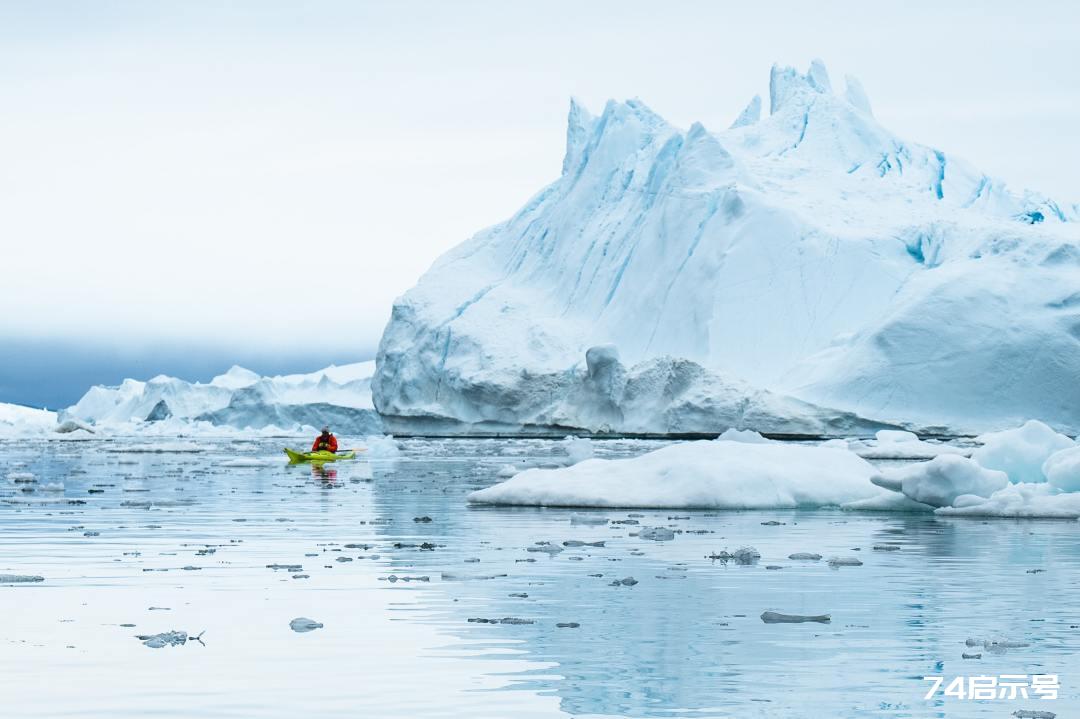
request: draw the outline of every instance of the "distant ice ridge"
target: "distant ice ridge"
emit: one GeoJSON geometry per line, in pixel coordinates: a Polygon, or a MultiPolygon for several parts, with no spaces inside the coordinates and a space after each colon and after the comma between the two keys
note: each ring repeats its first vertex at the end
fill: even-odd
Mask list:
{"type": "Polygon", "coordinates": [[[78,421],[107,427],[136,426],[146,432],[148,423],[171,433],[183,432],[199,426],[224,427],[260,430],[269,428],[285,430],[329,424],[337,432],[360,435],[381,433],[381,425],[371,403],[370,380],[374,370],[374,361],[332,367],[312,373],[265,377],[237,366],[207,383],[191,382],[162,375],[145,382],[129,379],[114,387],[92,387],[77,404],[61,413],[61,419],[78,421]]]}
{"type": "Polygon", "coordinates": [[[716,440],[676,444],[634,458],[617,460],[589,459],[565,468],[528,469],[499,484],[472,493],[468,499],[474,503],[536,506],[743,509],[842,507],[850,510],[919,511],[958,516],[1079,518],[1080,514],[1080,445],[1039,422],[1027,422],[1023,427],[979,438],[985,443],[971,458],[943,452],[930,461],[879,471],[837,440],[817,446],[764,441],[750,433],[730,433],[716,440]]]}
{"type": "Polygon", "coordinates": [[[766,118],[756,97],[728,130],[676,129],[638,100],[608,103],[598,117],[571,102],[562,175],[508,220],[480,233],[437,260],[419,283],[396,302],[380,346],[373,388],[375,404],[394,430],[476,431],[555,425],[595,430],[673,433],[747,428],[776,433],[869,434],[888,425],[976,433],[1013,426],[1028,417],[1041,417],[1057,430],[1080,432],[1080,235],[1077,208],[1032,191],[1014,191],[953,155],[896,137],[876,122],[863,87],[850,77],[843,92],[835,92],[824,65],[816,61],[807,73],[773,67],[766,118]]]}

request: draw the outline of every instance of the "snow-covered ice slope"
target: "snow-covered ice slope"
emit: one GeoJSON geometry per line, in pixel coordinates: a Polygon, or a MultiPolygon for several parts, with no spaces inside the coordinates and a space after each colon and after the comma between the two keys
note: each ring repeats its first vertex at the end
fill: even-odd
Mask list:
{"type": "Polygon", "coordinates": [[[4,437],[19,436],[26,434],[35,434],[54,429],[57,423],[57,413],[48,410],[32,408],[14,404],[0,402],[0,438],[4,437]]]}
{"type": "Polygon", "coordinates": [[[371,402],[370,384],[375,362],[368,361],[338,367],[334,366],[308,374],[265,377],[237,366],[207,383],[191,382],[161,375],[145,382],[128,379],[116,387],[95,386],[75,405],[62,413],[64,417],[108,426],[171,420],[208,422],[213,425],[260,429],[267,427],[289,428],[330,423],[336,430],[356,434],[378,433],[382,429],[371,402]]]}
{"type": "Polygon", "coordinates": [[[776,432],[816,429],[825,434],[869,431],[856,416],[821,408],[832,407],[885,423],[985,432],[1037,415],[1059,429],[1080,430],[1080,292],[1079,209],[1030,191],[1015,192],[956,157],[897,137],[876,122],[862,87],[849,77],[845,92],[834,92],[824,66],[816,61],[807,73],[773,67],[767,118],[753,100],[729,130],[676,129],[638,100],[608,103],[598,117],[571,102],[562,175],[507,221],[481,232],[439,259],[414,288],[397,300],[382,340],[373,387],[375,404],[393,428],[561,425],[621,431],[721,431],[732,425],[776,432]]]}

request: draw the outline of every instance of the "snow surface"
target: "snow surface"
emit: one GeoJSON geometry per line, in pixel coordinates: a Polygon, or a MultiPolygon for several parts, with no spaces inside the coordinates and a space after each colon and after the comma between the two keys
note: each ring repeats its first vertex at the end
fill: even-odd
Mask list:
{"type": "Polygon", "coordinates": [[[732,441],[699,441],[672,445],[635,458],[610,460],[591,459],[560,469],[528,469],[502,483],[469,494],[470,503],[548,506],[686,508],[732,509],[833,506],[875,496],[881,493],[869,480],[877,471],[868,462],[845,450],[776,443],[761,444],[732,441]]]}
{"type": "Polygon", "coordinates": [[[999,429],[1039,416],[1059,431],[1080,432],[1080,352],[1080,231],[1076,208],[1032,191],[1015,191],[953,155],[897,137],[877,123],[862,85],[850,77],[838,93],[818,60],[807,73],[776,67],[771,74],[768,117],[753,100],[729,130],[676,129],[638,100],[608,103],[598,117],[571,102],[562,175],[508,220],[478,234],[440,258],[415,286],[396,302],[381,343],[373,399],[391,428],[402,431],[501,431],[553,426],[628,432],[720,432],[730,427],[777,433],[867,436],[890,425],[967,434],[999,429]]]}

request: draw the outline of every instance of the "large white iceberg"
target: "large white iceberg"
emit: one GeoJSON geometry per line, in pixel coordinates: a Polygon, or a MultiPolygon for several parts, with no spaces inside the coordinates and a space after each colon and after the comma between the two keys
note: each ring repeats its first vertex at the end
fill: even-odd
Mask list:
{"type": "Polygon", "coordinates": [[[396,303],[381,343],[373,386],[375,404],[392,429],[453,431],[560,426],[631,432],[720,432],[732,426],[780,433],[869,434],[887,424],[965,432],[997,430],[1037,415],[1059,430],[1080,430],[1080,228],[1077,208],[1030,191],[1015,191],[956,157],[897,137],[876,123],[862,87],[850,80],[844,93],[834,93],[824,66],[816,62],[809,73],[773,68],[767,118],[754,101],[728,130],[676,129],[638,100],[609,102],[598,117],[571,102],[562,175],[511,217],[447,253],[396,303]]]}
{"type": "Polygon", "coordinates": [[[381,432],[381,424],[371,402],[370,382],[375,362],[369,361],[341,366],[332,366],[312,373],[265,377],[240,367],[234,367],[207,383],[191,382],[162,375],[145,382],[129,379],[114,387],[94,386],[73,406],[61,413],[61,418],[115,427],[157,423],[181,431],[194,424],[247,429],[311,427],[329,423],[338,431],[350,434],[372,434],[381,432]]]}

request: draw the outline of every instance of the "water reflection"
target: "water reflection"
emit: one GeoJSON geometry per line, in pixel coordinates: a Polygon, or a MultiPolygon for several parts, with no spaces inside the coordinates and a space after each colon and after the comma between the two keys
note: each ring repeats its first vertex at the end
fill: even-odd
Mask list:
{"type": "MultiPolygon", "coordinates": [[[[1080,604],[1070,587],[1080,563],[1075,523],[963,520],[916,514],[860,514],[831,511],[735,512],[593,511],[613,519],[635,518],[639,525],[572,526],[570,510],[462,508],[462,493],[492,481],[496,464],[414,462],[405,471],[377,472],[373,499],[379,515],[388,517],[397,531],[419,514],[435,518],[431,525],[414,525],[413,537],[447,543],[436,555],[396,555],[389,560],[395,573],[449,571],[452,577],[424,596],[425,620],[470,638],[468,657],[475,654],[477,640],[498,653],[512,639],[543,667],[515,674],[514,688],[556,693],[565,713],[634,716],[694,715],[799,716],[808,704],[823,715],[928,716],[941,708],[923,700],[925,675],[952,672],[1039,673],[1048,665],[1063,673],[1076,666],[1077,634],[1068,623],[1080,604]],[[976,667],[961,659],[966,639],[985,636],[1024,638],[1033,649],[987,659],[976,667]],[[799,614],[832,614],[830,625],[765,625],[759,618],[764,609],[799,614]],[[715,550],[757,546],[763,558],[754,566],[722,565],[705,559],[715,550]],[[862,559],[862,566],[830,568],[826,562],[789,561],[788,554],[801,551],[862,559]],[[654,542],[630,536],[641,526],[668,526],[681,531],[672,542],[654,542]],[[583,547],[548,553],[537,542],[559,546],[564,540],[605,541],[604,548],[583,547]],[[468,623],[468,618],[508,618],[536,622],[522,625],[468,623]],[[1025,573],[1053,557],[1054,577],[1025,573]],[[627,575],[638,581],[633,587],[610,585],[627,575]],[[559,623],[578,623],[578,628],[558,628],[559,623]]],[[[1005,706],[968,704],[965,711],[1000,711],[1005,706]]]]}
{"type": "MultiPolygon", "coordinates": [[[[238,449],[224,442],[195,455],[113,453],[106,444],[0,447],[0,473],[31,471],[43,482],[63,480],[61,493],[8,484],[0,489],[4,542],[0,547],[0,573],[44,573],[48,590],[68,613],[96,589],[134,602],[142,613],[168,588],[177,589],[171,615],[151,615],[155,630],[211,628],[208,655],[223,662],[244,658],[268,678],[284,653],[308,651],[304,666],[325,676],[357,661],[357,646],[364,646],[366,685],[337,680],[332,693],[303,697],[315,709],[357,706],[377,687],[412,684],[376,713],[405,715],[412,694],[433,693],[449,715],[519,716],[524,705],[547,717],[557,712],[536,697],[552,699],[563,713],[627,716],[1007,716],[1016,709],[1051,708],[1063,717],[1080,708],[1077,690],[1064,678],[1076,676],[1080,598],[1075,590],[1080,562],[1077,523],[951,519],[915,514],[859,514],[836,511],[719,512],[509,509],[467,506],[466,492],[494,482],[500,465],[559,462],[556,442],[475,442],[407,441],[402,460],[225,467],[238,449]],[[1050,708],[1010,703],[924,702],[922,675],[1062,673],[1063,697],[1050,708]],[[1022,639],[1032,646],[963,661],[966,638],[1022,639]],[[795,614],[832,614],[831,624],[765,625],[759,618],[764,610],[795,614]],[[712,562],[709,554],[755,546],[762,556],[754,565],[712,562]],[[860,559],[863,565],[839,567],[788,558],[794,551],[860,559]],[[328,624],[299,641],[287,628],[288,619],[303,615],[328,624]],[[633,537],[642,526],[668,526],[678,532],[670,542],[633,537]],[[450,675],[465,675],[469,698],[441,688],[450,675]],[[575,513],[638,524],[572,524],[575,513]],[[258,651],[243,656],[246,635],[267,633],[258,651]],[[423,636],[393,664],[404,636],[423,636]],[[213,626],[211,617],[236,606],[232,621],[213,626]],[[400,667],[424,660],[427,672],[416,677],[400,667]],[[260,613],[272,598],[284,604],[270,619],[260,613]],[[190,603],[192,625],[174,619],[190,603]],[[526,623],[480,623],[469,619],[510,619],[526,623]]],[[[0,592],[21,629],[44,646],[63,614],[44,616],[21,590],[0,592]]],[[[0,668],[25,667],[25,656],[0,643],[0,668]]],[[[638,452],[650,445],[605,443],[597,451],[608,456],[638,452]]],[[[279,455],[277,443],[256,443],[247,453],[255,458],[279,455]]],[[[64,642],[58,642],[48,665],[63,667],[64,642]]],[[[112,658],[117,635],[100,638],[112,658]]],[[[192,702],[197,689],[180,688],[178,696],[192,702]]],[[[258,691],[272,692],[278,680],[264,679],[258,691]]],[[[294,666],[296,682],[312,679],[294,666]]],[[[178,662],[180,653],[153,657],[178,662]]]]}

